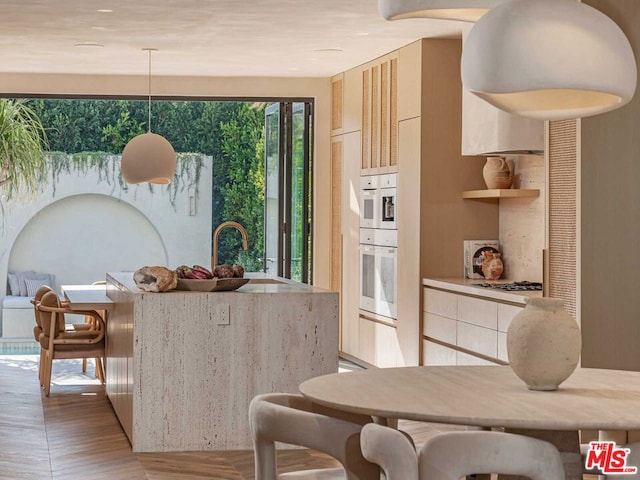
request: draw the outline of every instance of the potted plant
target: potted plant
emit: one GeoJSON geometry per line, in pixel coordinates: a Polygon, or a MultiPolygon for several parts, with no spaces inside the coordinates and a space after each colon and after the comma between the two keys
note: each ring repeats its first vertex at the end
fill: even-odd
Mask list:
{"type": "Polygon", "coordinates": [[[5,198],[10,198],[17,194],[31,195],[36,193],[41,185],[46,179],[46,163],[44,152],[47,141],[44,128],[38,117],[23,100],[0,99],[0,187],[4,190],[5,198]]]}

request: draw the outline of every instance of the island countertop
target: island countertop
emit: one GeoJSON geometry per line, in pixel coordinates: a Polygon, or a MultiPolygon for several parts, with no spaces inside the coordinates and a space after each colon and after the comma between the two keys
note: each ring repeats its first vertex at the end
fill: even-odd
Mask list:
{"type": "MultiPolygon", "coordinates": [[[[311,293],[315,294],[320,293],[333,293],[328,290],[311,285],[301,283],[288,279],[267,274],[260,272],[246,272],[244,278],[249,278],[249,282],[238,289],[234,292],[241,293],[303,293],[307,294],[311,293]]],[[[133,279],[133,272],[111,272],[107,274],[107,279],[121,288],[128,290],[134,294],[141,294],[150,293],[138,288],[133,279]]],[[[228,292],[200,292],[173,290],[162,294],[178,292],[183,293],[196,294],[209,293],[218,295],[222,293],[230,293],[228,292]]]]}
{"type": "Polygon", "coordinates": [[[190,451],[251,449],[252,445],[248,421],[248,405],[255,395],[272,392],[297,393],[299,384],[311,377],[338,372],[338,344],[339,340],[338,293],[280,278],[259,274],[247,274],[251,281],[235,291],[200,292],[174,290],[162,293],[145,292],[135,285],[132,272],[107,273],[106,294],[114,302],[107,321],[107,394],[135,452],[190,451]]]}

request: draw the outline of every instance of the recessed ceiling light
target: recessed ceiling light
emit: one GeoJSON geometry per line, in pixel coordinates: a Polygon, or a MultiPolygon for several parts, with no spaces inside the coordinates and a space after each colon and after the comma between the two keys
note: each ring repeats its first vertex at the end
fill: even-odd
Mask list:
{"type": "Polygon", "coordinates": [[[367,36],[370,34],[367,32],[357,32],[356,31],[355,36],[367,36]]]}
{"type": "Polygon", "coordinates": [[[102,13],[113,13],[113,10],[111,9],[98,9],[97,12],[102,13]]]}
{"type": "Polygon", "coordinates": [[[92,26],[91,29],[94,30],[98,30],[100,31],[107,30],[107,28],[102,26],[92,26]]]}
{"type": "Polygon", "coordinates": [[[332,48],[325,48],[313,50],[316,52],[338,52],[338,53],[343,51],[342,48],[336,47],[332,48]]]}
{"type": "Polygon", "coordinates": [[[82,42],[74,45],[76,47],[104,47],[104,45],[96,42],[82,42]]]}

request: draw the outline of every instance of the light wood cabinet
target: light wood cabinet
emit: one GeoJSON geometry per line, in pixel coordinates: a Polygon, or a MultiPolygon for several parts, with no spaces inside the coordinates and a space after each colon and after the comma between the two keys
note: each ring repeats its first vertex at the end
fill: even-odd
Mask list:
{"type": "MultiPolygon", "coordinates": [[[[496,202],[468,202],[461,197],[463,189],[483,189],[482,164],[463,157],[460,152],[462,106],[460,72],[461,41],[457,39],[423,39],[333,78],[342,81],[343,182],[345,186],[342,192],[343,273],[342,280],[342,352],[369,363],[393,364],[391,357],[377,350],[383,348],[376,338],[390,338],[392,328],[398,350],[397,365],[419,365],[421,352],[422,292],[421,282],[424,277],[454,277],[463,271],[463,240],[470,238],[498,238],[498,206],[496,202]],[[375,327],[360,320],[357,306],[359,302],[358,204],[359,184],[354,183],[353,175],[377,174],[397,171],[396,204],[398,238],[397,259],[397,321],[394,326],[375,327]],[[352,146],[353,154],[347,153],[346,130],[358,128],[359,147],[352,146]],[[387,337],[375,335],[376,328],[386,333],[387,337]]],[[[457,315],[439,315],[445,318],[455,318],[457,315]]]]}
{"type": "Polygon", "coordinates": [[[398,54],[391,54],[364,66],[361,72],[362,119],[362,146],[361,169],[362,175],[370,175],[397,172],[398,167],[398,54]]]}
{"type": "Polygon", "coordinates": [[[357,357],[359,356],[361,339],[359,328],[359,243],[360,239],[359,224],[359,198],[360,166],[359,162],[361,143],[360,131],[351,133],[341,135],[338,140],[341,146],[342,164],[341,176],[340,209],[341,252],[335,252],[341,259],[341,346],[342,352],[357,357]]]}
{"type": "Polygon", "coordinates": [[[506,332],[512,319],[525,307],[490,299],[481,298],[426,287],[424,291],[423,334],[423,365],[488,365],[508,362],[506,343],[506,332]]]}
{"type": "Polygon", "coordinates": [[[360,349],[358,357],[368,363],[381,368],[385,368],[403,366],[401,358],[401,352],[396,329],[394,326],[383,324],[361,317],[359,319],[360,349]]]}

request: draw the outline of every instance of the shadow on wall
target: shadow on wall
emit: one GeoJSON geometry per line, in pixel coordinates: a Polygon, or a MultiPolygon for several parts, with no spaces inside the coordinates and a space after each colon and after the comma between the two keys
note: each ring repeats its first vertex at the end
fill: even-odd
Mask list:
{"type": "Polygon", "coordinates": [[[160,234],[148,219],[136,208],[115,198],[98,194],[81,194],[64,198],[48,205],[31,218],[16,238],[10,253],[8,265],[8,271],[32,270],[55,275],[54,289],[59,289],[60,284],[84,284],[104,279],[107,271],[133,271],[145,265],[167,265],[168,256],[160,234]]]}

